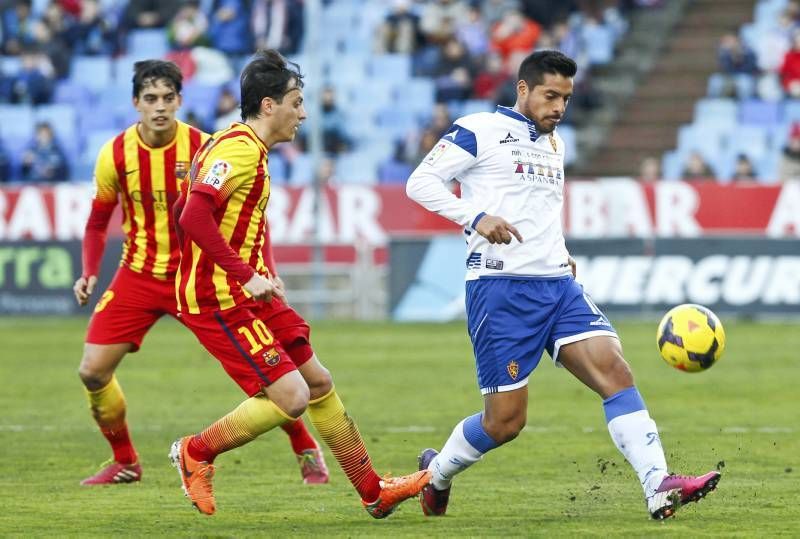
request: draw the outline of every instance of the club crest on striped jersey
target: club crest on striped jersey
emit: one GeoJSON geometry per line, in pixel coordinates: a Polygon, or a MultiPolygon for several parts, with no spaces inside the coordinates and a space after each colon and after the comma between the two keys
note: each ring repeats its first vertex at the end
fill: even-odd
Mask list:
{"type": "Polygon", "coordinates": [[[510,377],[514,380],[516,380],[519,374],[519,363],[513,360],[507,364],[507,371],[510,377]]]}
{"type": "Polygon", "coordinates": [[[232,170],[232,166],[226,160],[216,160],[211,165],[208,172],[201,182],[204,184],[210,185],[216,189],[219,190],[227,177],[229,176],[232,170]]]}

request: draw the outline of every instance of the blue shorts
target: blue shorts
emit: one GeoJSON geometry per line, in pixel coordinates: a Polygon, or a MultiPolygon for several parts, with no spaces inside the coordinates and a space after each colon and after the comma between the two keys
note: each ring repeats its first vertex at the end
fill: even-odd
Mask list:
{"type": "Polygon", "coordinates": [[[510,391],[525,386],[545,349],[557,364],[558,351],[563,345],[601,335],[618,336],[606,317],[572,277],[552,278],[528,278],[500,277],[475,279],[466,283],[467,324],[474,351],[479,386],[482,394],[510,391]]]}

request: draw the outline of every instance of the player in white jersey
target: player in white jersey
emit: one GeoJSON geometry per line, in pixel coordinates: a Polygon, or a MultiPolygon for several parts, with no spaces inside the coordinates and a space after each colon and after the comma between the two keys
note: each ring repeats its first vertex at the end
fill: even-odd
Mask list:
{"type": "Polygon", "coordinates": [[[716,470],[698,477],[669,475],[658,432],[636,387],[613,326],[575,280],[575,265],[566,248],[561,223],[564,187],[564,143],[556,131],[572,94],[576,62],[557,51],[539,51],[525,58],[519,70],[516,105],[512,108],[498,107],[495,113],[478,113],[459,118],[408,179],[407,194],[424,207],[462,225],[467,238],[466,275],[467,324],[475,355],[478,381],[484,400],[484,410],[464,419],[456,426],[440,452],[426,448],[419,457],[420,467],[432,470],[432,480],[420,497],[425,515],[443,515],[446,510],[453,476],[480,460],[485,453],[515,438],[525,425],[528,397],[527,382],[544,351],[602,398],[610,436],[636,472],[644,491],[649,512],[655,520],[670,517],[681,504],[698,500],[715,488],[721,476],[716,470]],[[454,178],[461,183],[461,198],[453,194],[444,185],[454,178]]]}

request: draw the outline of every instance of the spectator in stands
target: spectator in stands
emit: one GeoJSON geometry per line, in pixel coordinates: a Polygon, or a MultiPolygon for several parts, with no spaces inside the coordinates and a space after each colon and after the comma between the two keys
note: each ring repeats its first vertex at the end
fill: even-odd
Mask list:
{"type": "Polygon", "coordinates": [[[480,7],[473,3],[467,10],[465,16],[456,23],[456,37],[466,48],[469,54],[474,58],[481,58],[489,51],[488,26],[483,18],[480,7]]]}
{"type": "Polygon", "coordinates": [[[712,179],[715,175],[700,153],[696,151],[692,151],[688,157],[681,177],[685,180],[691,180],[712,179]]]}
{"type": "Polygon", "coordinates": [[[423,42],[423,36],[420,26],[420,17],[411,10],[411,0],[394,0],[390,11],[378,28],[376,35],[375,49],[377,53],[388,53],[411,54],[416,52],[423,42]]]}
{"type": "Polygon", "coordinates": [[[187,0],[180,7],[174,18],[169,23],[167,34],[172,47],[179,50],[190,49],[196,46],[206,45],[207,41],[206,32],[208,28],[208,19],[201,9],[198,0],[187,0]]]}
{"type": "Polygon", "coordinates": [[[729,33],[722,36],[718,50],[718,59],[721,71],[727,74],[735,74],[739,73],[752,75],[758,71],[755,54],[740,39],[736,33],[729,33]]]}
{"type": "Polygon", "coordinates": [[[122,18],[122,27],[127,30],[141,28],[164,28],[173,18],[177,12],[180,5],[179,0],[130,0],[127,5],[122,18]]]}
{"type": "Polygon", "coordinates": [[[335,90],[330,86],[323,89],[320,99],[322,136],[323,148],[326,153],[334,155],[348,151],[351,145],[351,142],[343,130],[343,126],[347,124],[345,115],[338,108],[335,90]]]}
{"type": "Polygon", "coordinates": [[[115,52],[115,34],[117,29],[111,16],[103,11],[97,0],[83,0],[80,4],[80,11],[76,21],[68,36],[68,40],[74,54],[89,55],[109,55],[115,52]]]}
{"type": "Polygon", "coordinates": [[[450,40],[455,34],[455,30],[460,20],[465,15],[465,3],[460,0],[433,0],[426,4],[423,9],[420,21],[420,28],[425,37],[426,41],[430,44],[439,45],[443,44],[450,40]]]}
{"type": "MultiPolygon", "coordinates": [[[[336,162],[334,157],[328,156],[322,158],[318,166],[316,173],[317,179],[321,186],[334,186],[340,182],[336,173],[336,162]]],[[[347,181],[361,178],[349,178],[344,181],[347,181]]]]}
{"type": "Polygon", "coordinates": [[[215,117],[214,130],[217,131],[227,128],[231,123],[241,121],[240,117],[239,104],[238,100],[230,89],[226,87],[221,92],[218,98],[215,111],[215,117]]]}
{"type": "Polygon", "coordinates": [[[782,85],[786,93],[792,98],[796,98],[800,97],[800,30],[793,35],[793,46],[785,55],[783,63],[780,69],[780,73],[782,85]]]}
{"type": "Polygon", "coordinates": [[[250,24],[251,18],[250,5],[247,0],[214,0],[212,9],[211,22],[208,34],[210,36],[213,48],[235,58],[241,58],[253,51],[253,44],[250,24]]]}
{"type": "Polygon", "coordinates": [[[413,163],[421,163],[423,160],[441,138],[439,134],[430,129],[424,129],[419,138],[415,151],[410,157],[409,161],[413,163]]]}
{"type": "Polygon", "coordinates": [[[439,58],[434,68],[436,95],[436,101],[462,101],[468,99],[472,93],[473,77],[473,64],[463,44],[453,37],[444,44],[439,58]]]}
{"type": "Polygon", "coordinates": [[[534,49],[541,33],[542,29],[540,25],[524,16],[522,12],[517,9],[512,9],[504,14],[500,21],[491,28],[490,41],[492,48],[496,51],[507,61],[514,53],[521,52],[528,54],[534,49]]]}
{"type": "Polygon", "coordinates": [[[498,94],[501,87],[508,81],[510,77],[509,73],[505,70],[503,61],[499,54],[495,53],[491,53],[486,57],[485,64],[476,77],[473,86],[473,96],[478,99],[485,99],[494,102],[498,102],[498,94]]]}
{"type": "Polygon", "coordinates": [[[252,14],[251,23],[256,49],[263,49],[274,48],[286,55],[296,54],[300,49],[304,32],[304,2],[300,0],[254,0],[252,4],[252,14]]]}
{"type": "Polygon", "coordinates": [[[718,58],[720,73],[714,76],[719,79],[716,83],[721,87],[715,92],[721,95],[743,99],[751,97],[754,86],[754,76],[758,73],[757,60],[753,51],[742,42],[736,34],[729,33],[722,36],[718,50],[718,58]]]}
{"type": "Polygon", "coordinates": [[[34,138],[22,156],[22,175],[24,180],[32,182],[51,182],[66,181],[70,178],[65,155],[56,140],[51,125],[46,122],[40,122],[35,127],[34,138]]]}
{"type": "Polygon", "coordinates": [[[800,179],[800,123],[794,123],[791,128],[787,142],[783,150],[779,167],[779,181],[797,180],[800,179]]]}
{"type": "Polygon", "coordinates": [[[1,138],[0,140],[0,183],[8,182],[11,178],[10,159],[8,153],[3,145],[1,138]]]}
{"type": "Polygon", "coordinates": [[[427,128],[436,134],[437,138],[441,138],[451,126],[453,122],[448,105],[445,103],[437,103],[434,106],[431,116],[430,122],[427,128]]]}
{"type": "Polygon", "coordinates": [[[757,179],[757,175],[754,168],[753,164],[747,155],[743,154],[738,154],[736,158],[735,168],[732,177],[732,181],[753,181],[757,179]]]}
{"type": "Polygon", "coordinates": [[[8,55],[17,55],[21,53],[24,48],[29,47],[35,43],[35,38],[33,34],[33,25],[34,21],[31,12],[31,0],[17,0],[14,2],[2,3],[1,21],[2,29],[0,33],[3,37],[2,46],[2,51],[8,55]]]}
{"type": "Polygon", "coordinates": [[[651,182],[660,180],[662,178],[660,161],[656,157],[648,156],[643,159],[640,165],[639,178],[640,181],[651,182]]]}
{"type": "Polygon", "coordinates": [[[413,167],[409,162],[405,160],[405,146],[402,141],[398,140],[394,142],[394,149],[392,155],[378,166],[378,182],[384,184],[404,184],[413,171],[413,167]]]}
{"type": "Polygon", "coordinates": [[[47,57],[54,70],[56,78],[61,79],[69,75],[71,55],[71,45],[68,38],[74,31],[76,24],[75,20],[56,3],[51,3],[47,8],[41,20],[35,21],[32,28],[35,40],[34,48],[47,57]]]}
{"type": "MultiPolygon", "coordinates": [[[[525,16],[536,21],[544,27],[548,28],[554,25],[558,21],[566,20],[570,15],[579,8],[575,0],[522,0],[521,4],[521,8],[525,16]]],[[[593,6],[587,5],[587,2],[579,0],[583,11],[591,13],[593,6]]],[[[599,13],[594,12],[594,15],[599,16],[599,13]]],[[[610,2],[603,2],[604,6],[610,2]]]]}
{"type": "Polygon", "coordinates": [[[55,82],[55,73],[50,58],[36,50],[25,50],[21,56],[21,67],[18,73],[11,78],[11,102],[16,103],[26,103],[37,105],[49,102],[53,93],[55,82]]]}
{"type": "Polygon", "coordinates": [[[482,17],[486,22],[489,27],[493,26],[501,20],[506,12],[516,9],[519,9],[520,5],[519,0],[484,0],[480,5],[482,17]]]}

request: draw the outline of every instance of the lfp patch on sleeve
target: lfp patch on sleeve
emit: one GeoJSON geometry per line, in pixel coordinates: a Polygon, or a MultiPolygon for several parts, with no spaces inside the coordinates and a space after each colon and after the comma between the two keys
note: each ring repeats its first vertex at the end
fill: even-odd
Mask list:
{"type": "Polygon", "coordinates": [[[423,161],[423,162],[427,164],[432,165],[441,157],[452,144],[452,143],[445,141],[440,140],[430,151],[423,161]]]}
{"type": "Polygon", "coordinates": [[[208,172],[201,183],[209,185],[213,187],[217,190],[219,190],[227,177],[229,176],[232,170],[232,166],[227,161],[221,160],[215,160],[212,164],[208,172]]]}

